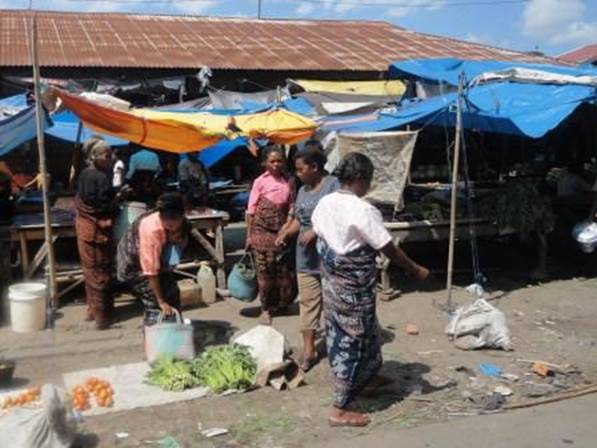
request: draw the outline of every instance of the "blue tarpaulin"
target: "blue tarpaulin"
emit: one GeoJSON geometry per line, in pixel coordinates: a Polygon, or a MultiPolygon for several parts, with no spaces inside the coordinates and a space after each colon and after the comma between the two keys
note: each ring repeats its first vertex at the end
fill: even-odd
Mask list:
{"type": "MultiPolygon", "coordinates": [[[[0,156],[3,156],[24,143],[36,137],[37,134],[36,127],[35,107],[26,105],[25,95],[19,95],[6,98],[0,100],[0,132],[0,156]]],[[[46,114],[45,126],[50,126],[51,122],[46,114]]]]}
{"type": "MultiPolygon", "coordinates": [[[[46,130],[46,134],[62,140],[74,143],[77,141],[77,134],[79,123],[78,117],[69,111],[64,111],[52,116],[53,121],[54,123],[52,127],[46,130]]],[[[110,146],[121,146],[128,145],[129,142],[118,138],[106,135],[101,135],[110,146]]],[[[81,136],[80,143],[84,143],[88,138],[97,133],[84,126],[83,125],[81,136]]]]}
{"type": "Polygon", "coordinates": [[[389,68],[390,76],[403,79],[420,80],[435,82],[443,82],[458,86],[458,80],[460,73],[464,72],[465,78],[469,81],[483,73],[501,71],[513,68],[522,68],[542,71],[555,74],[575,76],[597,76],[597,70],[593,69],[544,64],[535,64],[501,61],[487,61],[463,60],[452,58],[440,58],[436,59],[415,59],[396,62],[391,64],[389,68]]]}
{"type": "MultiPolygon", "coordinates": [[[[576,85],[535,84],[501,81],[476,86],[466,89],[463,110],[463,126],[469,129],[539,138],[556,127],[583,103],[597,104],[597,95],[595,87],[576,85]]],[[[323,128],[327,130],[339,130],[345,132],[370,132],[396,129],[410,123],[454,126],[456,121],[456,93],[450,93],[419,101],[403,101],[400,107],[393,111],[381,112],[374,119],[346,125],[327,128],[324,120],[323,128]]],[[[448,60],[432,60],[409,61],[393,64],[392,67],[401,66],[401,74],[408,66],[412,76],[415,72],[412,67],[423,68],[416,73],[427,80],[457,81],[459,70],[463,70],[471,77],[496,69],[502,69],[506,63],[448,60]],[[495,64],[505,64],[499,67],[495,64]]],[[[562,70],[562,73],[576,76],[589,74],[585,71],[566,67],[549,66],[562,70]]],[[[520,66],[509,63],[508,67],[520,66]]]]}
{"type": "Polygon", "coordinates": [[[199,158],[208,168],[213,166],[226,157],[238,148],[247,145],[247,138],[237,138],[233,140],[222,140],[215,145],[205,149],[199,152],[199,158]]]}

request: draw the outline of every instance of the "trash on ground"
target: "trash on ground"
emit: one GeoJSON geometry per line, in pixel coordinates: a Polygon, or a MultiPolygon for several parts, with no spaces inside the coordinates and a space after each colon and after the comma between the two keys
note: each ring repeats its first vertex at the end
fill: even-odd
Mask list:
{"type": "Polygon", "coordinates": [[[520,378],[518,375],[510,373],[502,373],[501,376],[501,378],[514,382],[518,381],[520,378]]]}
{"type": "Polygon", "coordinates": [[[117,432],[119,433],[115,433],[116,438],[119,439],[125,439],[129,437],[129,433],[123,432],[117,432]]]}
{"type": "Polygon", "coordinates": [[[506,397],[512,395],[513,393],[512,389],[509,388],[503,385],[499,385],[494,388],[494,392],[506,397]]]}
{"type": "Polygon", "coordinates": [[[554,375],[554,371],[548,366],[543,363],[537,362],[533,364],[532,370],[537,374],[543,377],[552,376],[554,375]]]}
{"type": "Polygon", "coordinates": [[[160,447],[165,448],[182,448],[180,444],[172,437],[172,436],[168,435],[162,439],[159,443],[160,443],[160,447]]]}
{"type": "Polygon", "coordinates": [[[484,411],[493,411],[501,408],[504,404],[506,400],[505,400],[504,396],[498,393],[494,393],[488,397],[484,400],[483,407],[484,411]]]}
{"type": "Polygon", "coordinates": [[[408,335],[419,335],[419,330],[417,326],[415,324],[409,323],[408,325],[407,323],[405,330],[408,335]]]}
{"type": "Polygon", "coordinates": [[[486,376],[491,377],[500,377],[502,373],[502,369],[500,367],[493,364],[487,363],[482,363],[484,364],[479,364],[478,368],[481,373],[486,376]]]}
{"type": "Polygon", "coordinates": [[[455,366],[455,371],[466,374],[467,375],[471,377],[475,377],[476,375],[475,371],[465,366],[457,366],[456,368],[455,366]]]}
{"type": "Polygon", "coordinates": [[[456,347],[465,350],[471,350],[483,348],[491,348],[509,350],[513,350],[510,332],[507,326],[505,315],[486,301],[487,300],[479,299],[465,307],[458,308],[455,312],[445,330],[446,334],[454,338],[456,347]]]}
{"type": "Polygon", "coordinates": [[[224,435],[229,433],[229,430],[224,428],[209,428],[211,429],[206,429],[201,431],[201,434],[205,437],[210,438],[219,436],[224,435]]]}

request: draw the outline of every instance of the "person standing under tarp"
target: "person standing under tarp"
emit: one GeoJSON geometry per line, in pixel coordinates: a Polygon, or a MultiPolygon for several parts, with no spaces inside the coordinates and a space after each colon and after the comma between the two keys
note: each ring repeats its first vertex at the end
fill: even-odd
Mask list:
{"type": "Polygon", "coordinates": [[[270,325],[272,321],[272,313],[277,312],[282,312],[296,299],[295,276],[293,268],[293,252],[278,240],[285,225],[289,224],[294,200],[293,189],[285,173],[285,159],[284,152],[280,147],[272,146],[265,151],[265,172],[254,181],[251,191],[246,214],[247,224],[247,237],[246,250],[252,250],[255,257],[257,276],[262,312],[260,318],[260,323],[270,325]]]}
{"type": "Polygon", "coordinates": [[[118,264],[117,274],[119,280],[128,284],[136,298],[142,303],[145,309],[144,325],[153,325],[158,319],[160,312],[167,316],[171,316],[175,309],[180,311],[180,292],[171,266],[178,264],[181,255],[188,242],[191,227],[184,215],[184,204],[182,196],[175,192],[162,194],[157,200],[156,209],[141,215],[133,224],[118,244],[117,256],[118,264]]]}
{"type": "Polygon", "coordinates": [[[129,162],[128,170],[125,178],[132,188],[135,201],[144,202],[148,204],[153,204],[154,200],[160,194],[156,190],[156,184],[155,179],[161,171],[161,165],[158,155],[154,152],[145,148],[141,148],[130,157],[129,162]]]}
{"type": "Polygon", "coordinates": [[[209,174],[205,166],[199,159],[199,153],[192,153],[190,154],[181,154],[178,166],[178,179],[181,193],[184,194],[189,204],[195,207],[200,207],[208,205],[209,189],[209,174]]]}
{"type": "Polygon", "coordinates": [[[113,298],[111,288],[111,281],[113,253],[113,237],[114,195],[110,176],[112,165],[112,149],[102,138],[90,138],[85,144],[83,148],[88,160],[88,165],[79,176],[77,194],[75,199],[76,211],[76,220],[75,224],[78,248],[84,277],[87,303],[87,311],[86,320],[95,321],[97,329],[104,329],[109,326],[113,311],[113,298]]]}
{"type": "Polygon", "coordinates": [[[365,413],[349,410],[350,405],[359,393],[377,388],[389,383],[390,379],[377,375],[382,363],[381,343],[376,313],[376,287],[377,273],[376,258],[380,250],[392,261],[422,281],[429,276],[429,271],[411,260],[392,240],[392,236],[384,226],[382,215],[374,206],[362,199],[370,189],[374,168],[370,158],[358,153],[349,153],[340,163],[335,173],[341,184],[341,189],[320,199],[311,219],[314,230],[318,237],[317,247],[320,259],[328,357],[334,380],[334,401],[329,420],[330,426],[365,426],[371,421],[365,413]]]}

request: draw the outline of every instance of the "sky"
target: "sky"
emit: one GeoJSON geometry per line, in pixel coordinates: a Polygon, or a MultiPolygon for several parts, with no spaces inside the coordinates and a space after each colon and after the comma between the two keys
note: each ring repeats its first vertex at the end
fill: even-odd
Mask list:
{"type": "MultiPolygon", "coordinates": [[[[574,48],[591,43],[597,43],[597,0],[261,0],[262,18],[323,19],[383,20],[411,30],[452,37],[510,49],[526,51],[537,50],[549,55],[557,55],[574,48]]],[[[34,9],[45,10],[80,11],[140,12],[148,14],[177,14],[233,17],[256,17],[259,0],[159,0],[93,0],[31,0],[34,9]]],[[[0,0],[0,9],[20,9],[29,7],[29,0],[0,0]]]]}

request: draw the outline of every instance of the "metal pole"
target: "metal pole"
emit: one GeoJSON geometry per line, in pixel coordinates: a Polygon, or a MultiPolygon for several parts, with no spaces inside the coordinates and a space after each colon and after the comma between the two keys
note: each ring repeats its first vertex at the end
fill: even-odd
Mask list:
{"type": "Polygon", "coordinates": [[[462,73],[459,78],[457,102],[455,143],[454,148],[454,155],[452,171],[451,199],[450,218],[449,245],[447,273],[447,285],[446,287],[448,295],[447,302],[447,307],[449,311],[453,311],[452,300],[452,289],[453,271],[454,251],[456,218],[457,196],[458,177],[462,122],[462,114],[461,105],[464,77],[462,73]]]}
{"type": "Polygon", "coordinates": [[[262,5],[262,0],[258,0],[258,12],[257,17],[260,21],[261,17],[262,5]]]}
{"type": "Polygon", "coordinates": [[[37,29],[37,25],[36,14],[31,18],[31,38],[32,60],[36,114],[36,124],[39,159],[39,169],[42,180],[43,205],[44,219],[45,241],[47,248],[49,295],[48,318],[48,327],[53,328],[53,312],[56,305],[54,302],[56,295],[56,278],[54,250],[52,243],[52,231],[51,224],[50,207],[48,194],[49,180],[47,169],[45,153],[44,130],[43,122],[45,118],[42,102],[42,97],[40,81],[37,29]]]}

